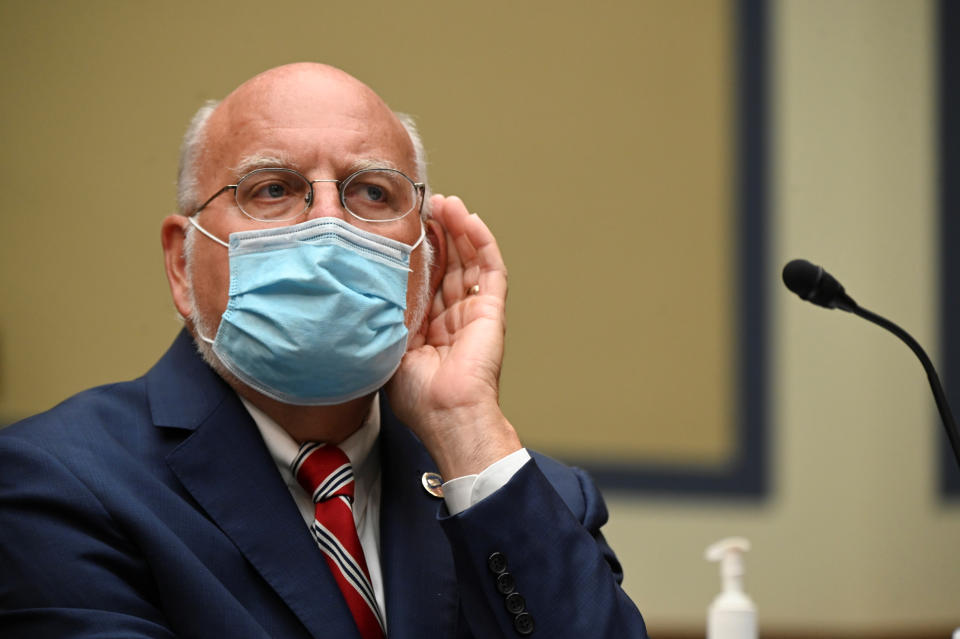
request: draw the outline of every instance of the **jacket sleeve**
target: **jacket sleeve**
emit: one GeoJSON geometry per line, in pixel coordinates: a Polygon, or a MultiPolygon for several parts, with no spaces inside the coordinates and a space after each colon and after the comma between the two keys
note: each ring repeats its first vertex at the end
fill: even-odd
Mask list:
{"type": "Polygon", "coordinates": [[[474,636],[487,638],[548,637],[642,639],[647,637],[643,617],[620,586],[623,570],[599,529],[607,521],[607,511],[599,491],[583,471],[566,468],[549,459],[535,455],[500,490],[455,516],[441,516],[441,524],[452,548],[464,614],[474,636]]]}
{"type": "Polygon", "coordinates": [[[162,614],[150,601],[155,599],[154,585],[138,576],[146,573],[127,543],[118,533],[109,515],[90,489],[56,458],[34,444],[9,436],[0,438],[0,635],[11,639],[25,637],[169,638],[175,635],[167,628],[162,614]]]}

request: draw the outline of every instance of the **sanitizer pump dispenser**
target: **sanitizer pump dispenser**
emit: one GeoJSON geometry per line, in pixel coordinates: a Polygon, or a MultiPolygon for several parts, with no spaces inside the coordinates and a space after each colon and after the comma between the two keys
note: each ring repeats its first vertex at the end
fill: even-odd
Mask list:
{"type": "Polygon", "coordinates": [[[743,554],[750,549],[749,540],[739,537],[732,537],[718,541],[707,548],[705,554],[707,560],[720,563],[720,572],[722,584],[721,592],[713,601],[708,609],[708,615],[706,639],[757,639],[756,607],[744,591],[743,578],[745,571],[743,554]]]}

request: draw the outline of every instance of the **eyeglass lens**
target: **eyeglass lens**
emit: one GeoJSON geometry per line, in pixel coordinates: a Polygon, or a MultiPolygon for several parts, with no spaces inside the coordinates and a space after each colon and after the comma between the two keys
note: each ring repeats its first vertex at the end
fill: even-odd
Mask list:
{"type": "MultiPolygon", "coordinates": [[[[359,218],[372,221],[383,221],[401,218],[413,209],[416,203],[417,190],[414,184],[400,172],[388,169],[370,169],[355,173],[339,185],[342,203],[349,212],[359,218]]],[[[294,218],[304,212],[309,206],[311,185],[304,177],[295,172],[275,169],[254,170],[237,184],[236,197],[238,205],[250,217],[261,220],[282,220],[294,218]]]]}

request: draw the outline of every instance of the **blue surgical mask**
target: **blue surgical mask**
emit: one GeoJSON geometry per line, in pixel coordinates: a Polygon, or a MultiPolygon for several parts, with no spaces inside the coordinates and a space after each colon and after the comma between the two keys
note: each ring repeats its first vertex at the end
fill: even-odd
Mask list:
{"type": "Polygon", "coordinates": [[[213,340],[200,334],[231,373],[250,387],[281,402],[298,405],[336,405],[376,391],[386,383],[398,368],[407,346],[408,332],[404,322],[410,255],[424,238],[424,228],[413,246],[367,232],[337,218],[323,217],[288,227],[230,233],[229,245],[205,230],[192,217],[187,219],[201,232],[229,249],[230,284],[228,304],[213,340]]]}

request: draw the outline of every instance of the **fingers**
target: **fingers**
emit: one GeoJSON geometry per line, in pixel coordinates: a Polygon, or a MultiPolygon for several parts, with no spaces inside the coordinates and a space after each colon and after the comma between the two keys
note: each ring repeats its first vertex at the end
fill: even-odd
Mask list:
{"type": "Polygon", "coordinates": [[[496,241],[488,226],[475,214],[470,214],[461,199],[456,197],[433,196],[433,215],[446,229],[448,236],[447,272],[443,287],[444,297],[448,306],[453,300],[463,298],[468,288],[479,284],[481,295],[490,294],[505,298],[506,292],[506,268],[496,241]]]}
{"type": "Polygon", "coordinates": [[[443,310],[462,298],[466,286],[462,259],[459,252],[459,247],[448,229],[447,232],[447,261],[445,274],[441,287],[441,294],[442,308],[437,310],[443,310]]]}

